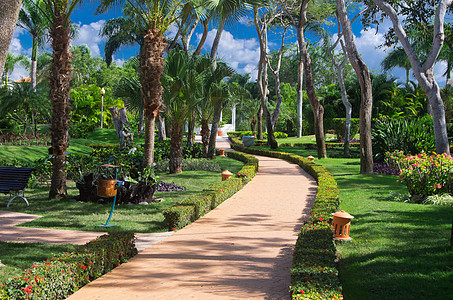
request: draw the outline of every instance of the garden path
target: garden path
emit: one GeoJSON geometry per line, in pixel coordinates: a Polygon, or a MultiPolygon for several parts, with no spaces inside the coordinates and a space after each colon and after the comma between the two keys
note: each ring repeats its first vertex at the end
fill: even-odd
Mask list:
{"type": "MultiPolygon", "coordinates": [[[[289,299],[290,271],[293,250],[302,222],[308,218],[316,194],[316,182],[298,166],[279,159],[259,157],[260,161],[260,168],[255,178],[240,191],[203,217],[156,244],[142,251],[128,262],[116,268],[111,272],[90,283],[71,296],[69,300],[86,299],[256,299],[289,299]]],[[[218,148],[227,148],[226,140],[218,142],[218,148]]]]}

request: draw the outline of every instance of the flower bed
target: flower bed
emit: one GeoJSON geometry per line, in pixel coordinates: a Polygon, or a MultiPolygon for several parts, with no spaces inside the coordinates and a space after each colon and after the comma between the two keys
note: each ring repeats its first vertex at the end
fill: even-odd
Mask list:
{"type": "Polygon", "coordinates": [[[292,299],[342,299],[342,288],[338,276],[338,270],[335,262],[336,256],[336,250],[330,223],[331,213],[337,211],[340,201],[336,182],[330,172],[323,166],[317,164],[303,157],[293,154],[280,152],[276,152],[260,149],[253,149],[245,147],[238,142],[237,138],[230,137],[233,149],[253,154],[273,157],[286,160],[297,164],[314,178],[317,182],[318,186],[316,198],[312,208],[310,218],[304,225],[300,232],[294,249],[293,264],[291,271],[291,290],[292,299]]]}
{"type": "Polygon", "coordinates": [[[137,253],[135,246],[135,239],[133,233],[110,233],[94,240],[74,251],[61,254],[49,259],[46,262],[33,264],[30,269],[24,271],[23,275],[19,277],[14,277],[0,285],[0,299],[64,299],[91,281],[110,271],[117,266],[126,261],[137,253]]]}
{"type": "Polygon", "coordinates": [[[165,223],[166,227],[170,230],[174,230],[179,229],[193,222],[211,210],[230,197],[238,191],[255,176],[258,168],[258,159],[250,155],[234,152],[228,152],[225,154],[229,157],[245,162],[244,166],[238,173],[235,178],[231,178],[227,180],[214,184],[209,187],[204,191],[200,193],[192,195],[186,200],[164,211],[165,223]]]}

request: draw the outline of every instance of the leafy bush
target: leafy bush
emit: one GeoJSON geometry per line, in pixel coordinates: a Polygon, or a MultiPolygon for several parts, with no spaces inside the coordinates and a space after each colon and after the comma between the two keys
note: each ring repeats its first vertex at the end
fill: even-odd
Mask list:
{"type": "Polygon", "coordinates": [[[428,204],[445,206],[449,206],[453,207],[453,196],[449,194],[435,194],[437,195],[432,195],[427,197],[422,203],[424,204],[428,204]]]}
{"type": "Polygon", "coordinates": [[[438,194],[449,193],[453,193],[453,184],[452,180],[453,164],[453,160],[451,156],[446,154],[429,156],[425,153],[422,153],[415,156],[413,155],[406,155],[401,151],[396,151],[392,153],[388,152],[387,155],[387,159],[390,166],[397,167],[400,171],[399,180],[407,186],[409,192],[413,198],[420,202],[428,196],[438,194]]]}
{"type": "Polygon", "coordinates": [[[435,141],[433,127],[433,120],[431,116],[426,116],[424,117],[409,121],[405,119],[390,119],[378,120],[375,125],[375,127],[372,131],[373,147],[373,152],[377,161],[383,161],[387,151],[392,152],[396,150],[400,150],[406,153],[414,155],[423,152],[429,153],[435,150],[435,141]]]}
{"type": "Polygon", "coordinates": [[[72,252],[67,252],[56,256],[42,263],[37,263],[31,266],[30,270],[25,270],[23,275],[19,277],[13,277],[6,282],[0,285],[0,299],[65,299],[86,284],[106,273],[135,255],[137,251],[135,247],[134,233],[111,233],[104,235],[72,252]]]}
{"type": "Polygon", "coordinates": [[[79,138],[83,139],[87,138],[88,133],[93,131],[97,128],[97,124],[93,123],[89,123],[81,122],[79,123],[71,122],[69,128],[69,136],[72,138],[79,138]]]}
{"type": "Polygon", "coordinates": [[[293,262],[293,266],[291,270],[291,289],[292,299],[342,299],[341,289],[342,289],[338,276],[338,271],[335,264],[336,254],[336,249],[333,240],[332,230],[329,224],[323,222],[321,223],[308,223],[303,226],[299,234],[294,251],[293,262]]]}
{"type": "MultiPolygon", "coordinates": [[[[183,159],[182,164],[182,171],[198,170],[211,171],[216,172],[220,172],[222,171],[220,166],[216,161],[207,159],[183,159]]],[[[155,170],[157,172],[165,172],[169,170],[169,161],[170,160],[166,159],[160,161],[156,163],[155,170]]]]}
{"type": "Polygon", "coordinates": [[[202,192],[190,196],[189,198],[174,206],[169,208],[163,212],[165,219],[165,226],[171,230],[180,229],[194,221],[216,207],[221,203],[230,197],[238,191],[255,176],[259,160],[252,156],[234,152],[227,152],[226,155],[232,158],[237,159],[246,163],[242,169],[238,173],[238,178],[233,178],[214,184],[210,186],[202,192]]]}
{"type": "Polygon", "coordinates": [[[318,182],[318,187],[315,201],[311,211],[310,219],[301,230],[294,251],[293,266],[291,270],[291,289],[292,299],[342,299],[341,292],[342,288],[338,278],[338,271],[335,263],[336,255],[335,247],[333,241],[332,230],[329,225],[331,217],[331,213],[337,211],[340,200],[336,182],[330,172],[323,166],[317,164],[303,157],[294,154],[249,148],[237,143],[238,139],[232,136],[229,137],[232,142],[232,148],[236,150],[254,154],[273,157],[286,160],[297,164],[314,178],[318,182]]]}
{"type": "MultiPolygon", "coordinates": [[[[333,118],[332,123],[333,121],[333,128],[337,137],[337,139],[344,139],[345,137],[346,118],[333,118]]],[[[351,118],[350,138],[351,137],[352,138],[357,134],[359,133],[360,126],[359,122],[360,118],[351,118]]]]}
{"type": "MultiPolygon", "coordinates": [[[[235,137],[252,136],[255,134],[251,131],[236,131],[232,132],[228,132],[228,134],[233,136],[235,137]]],[[[288,134],[283,132],[276,131],[274,134],[275,138],[287,138],[288,136],[288,134]]],[[[267,138],[267,132],[264,132],[263,135],[264,138],[267,138]]]]}

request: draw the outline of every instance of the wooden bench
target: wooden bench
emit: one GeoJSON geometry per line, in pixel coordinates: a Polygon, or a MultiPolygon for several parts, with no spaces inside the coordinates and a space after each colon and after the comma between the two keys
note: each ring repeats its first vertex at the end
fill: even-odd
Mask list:
{"type": "Polygon", "coordinates": [[[24,195],[25,189],[31,174],[31,172],[35,170],[34,168],[5,167],[4,167],[0,167],[0,193],[10,194],[10,198],[7,207],[8,209],[10,204],[16,197],[22,198],[26,203],[28,207],[29,204],[24,195]]]}

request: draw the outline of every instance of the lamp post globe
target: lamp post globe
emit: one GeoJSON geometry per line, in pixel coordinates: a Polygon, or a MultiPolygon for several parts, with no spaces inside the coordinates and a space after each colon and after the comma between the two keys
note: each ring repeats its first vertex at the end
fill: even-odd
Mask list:
{"type": "Polygon", "coordinates": [[[101,128],[103,128],[103,100],[105,92],[105,89],[103,88],[102,87],[100,91],[101,95],[101,128]]]}

